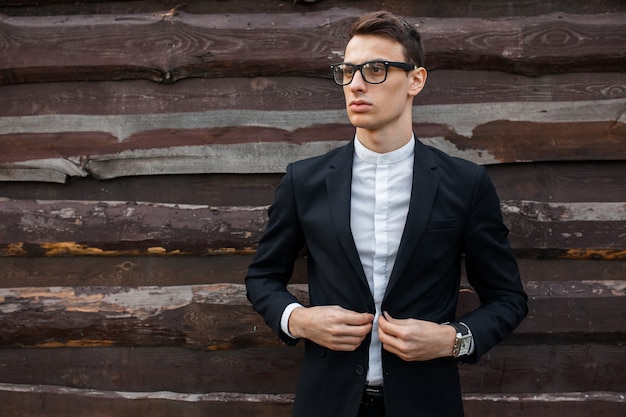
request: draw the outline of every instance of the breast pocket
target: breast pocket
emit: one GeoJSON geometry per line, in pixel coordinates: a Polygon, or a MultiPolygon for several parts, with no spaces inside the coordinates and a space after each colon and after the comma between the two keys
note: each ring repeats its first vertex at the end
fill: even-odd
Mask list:
{"type": "Polygon", "coordinates": [[[457,219],[432,219],[428,224],[426,230],[429,231],[446,230],[455,229],[458,227],[459,223],[457,219]]]}

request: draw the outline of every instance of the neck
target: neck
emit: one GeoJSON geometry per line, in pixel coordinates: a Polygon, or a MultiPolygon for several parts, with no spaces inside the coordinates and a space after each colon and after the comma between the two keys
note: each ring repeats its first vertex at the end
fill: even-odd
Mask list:
{"type": "Polygon", "coordinates": [[[381,154],[391,152],[400,148],[408,143],[412,137],[412,129],[404,129],[401,131],[395,130],[392,132],[386,132],[379,130],[372,130],[357,128],[356,130],[356,134],[360,142],[367,148],[373,151],[381,154]]]}

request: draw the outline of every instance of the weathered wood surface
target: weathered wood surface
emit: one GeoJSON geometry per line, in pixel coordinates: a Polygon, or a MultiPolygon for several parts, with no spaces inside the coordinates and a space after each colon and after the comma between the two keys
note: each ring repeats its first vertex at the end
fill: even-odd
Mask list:
{"type": "MultiPolygon", "coordinates": [[[[232,1],[179,3],[175,1],[161,1],[141,0],[118,2],[109,2],[89,1],[77,3],[71,0],[13,0],[0,6],[0,12],[17,16],[83,14],[118,14],[157,13],[181,11],[198,14],[233,13],[268,13],[281,14],[291,12],[306,12],[327,10],[329,6],[343,8],[355,7],[354,0],[308,0],[295,0],[290,2],[247,0],[232,1]]],[[[554,0],[547,2],[539,0],[513,1],[487,0],[469,0],[461,2],[451,1],[434,3],[430,2],[408,2],[404,0],[386,0],[383,4],[378,0],[358,0],[359,9],[375,11],[382,8],[401,15],[447,17],[467,16],[471,17],[535,16],[556,12],[578,14],[609,13],[626,12],[626,7],[621,0],[597,0],[586,3],[573,2],[568,0],[554,0]]]]}
{"type": "MultiPolygon", "coordinates": [[[[253,394],[287,394],[293,392],[302,356],[302,347],[288,348],[283,346],[278,348],[257,348],[206,352],[177,348],[138,347],[132,348],[112,348],[0,349],[1,376],[4,383],[30,385],[40,384],[74,388],[130,392],[147,392],[208,393],[235,392],[253,394]]],[[[510,393],[548,393],[586,391],[624,392],[626,385],[623,375],[626,368],[621,359],[624,349],[614,344],[539,344],[531,346],[501,344],[487,355],[484,363],[459,367],[465,393],[499,394],[510,393]],[[572,362],[580,365],[571,367],[572,362]]]]}
{"type": "MultiPolygon", "coordinates": [[[[237,349],[247,347],[276,346],[280,343],[263,323],[260,317],[249,308],[243,284],[223,284],[158,287],[25,287],[0,289],[0,347],[177,346],[209,350],[237,349]]],[[[559,342],[612,338],[617,343],[626,343],[626,328],[620,326],[626,292],[626,280],[589,280],[578,281],[526,281],[526,290],[530,297],[528,317],[516,332],[517,340],[531,339],[537,341],[558,338],[559,342]]],[[[473,290],[467,284],[461,289],[459,314],[475,307],[479,302],[473,290]]],[[[292,284],[291,289],[304,305],[308,304],[308,294],[305,284],[292,284]]]]}
{"type": "MultiPolygon", "coordinates": [[[[271,204],[275,188],[284,174],[264,174],[246,175],[226,174],[180,175],[122,177],[106,181],[99,181],[90,177],[69,179],[66,184],[51,184],[6,182],[1,185],[2,197],[18,200],[27,200],[35,196],[38,200],[69,201],[149,201],[157,203],[179,203],[183,204],[239,207],[248,206],[265,206],[271,204]],[[155,194],[154,189],[160,190],[155,194]]],[[[626,160],[616,161],[584,161],[502,164],[490,165],[486,167],[502,200],[516,200],[562,202],[621,202],[626,194],[626,160]]]]}
{"type": "MultiPolygon", "coordinates": [[[[174,80],[175,68],[193,67],[193,71],[182,70],[180,77],[206,77],[182,80],[175,88],[141,81],[90,83],[74,83],[73,88],[58,92],[59,84],[43,83],[41,91],[32,85],[4,85],[3,115],[0,119],[0,141],[6,150],[0,159],[0,179],[7,181],[41,181],[64,182],[68,176],[92,176],[105,179],[126,175],[283,172],[287,163],[328,150],[353,135],[345,117],[340,90],[329,80],[310,78],[328,75],[328,63],[336,58],[343,40],[336,36],[360,10],[331,9],[307,14],[282,14],[279,20],[272,14],[200,15],[173,13],[164,18],[159,14],[121,16],[7,17],[2,21],[7,28],[5,72],[19,79],[20,65],[32,65],[32,77],[39,71],[54,77],[54,66],[61,75],[89,79],[88,70],[105,80],[124,78],[119,67],[127,66],[135,79],[144,67],[153,79],[156,67],[174,80]],[[211,49],[208,62],[196,63],[203,54],[193,48],[211,49]],[[125,36],[136,41],[124,43],[129,50],[118,51],[118,39],[125,36]],[[290,55],[276,45],[297,45],[290,55]],[[229,69],[227,74],[210,73],[221,65],[229,69]],[[232,42],[253,52],[234,49],[232,42]],[[52,55],[39,49],[63,51],[52,55]],[[51,30],[64,36],[50,37],[51,30]],[[142,53],[131,50],[141,45],[142,53]],[[55,126],[65,126],[62,133],[55,126]]],[[[570,15],[554,14],[536,18],[506,19],[419,19],[432,53],[432,81],[415,109],[416,130],[433,146],[481,164],[550,160],[625,159],[624,97],[626,88],[621,72],[626,65],[611,66],[604,61],[626,58],[621,48],[624,29],[622,15],[570,15]],[[537,79],[506,74],[517,64],[498,65],[494,60],[519,60],[521,65],[541,65],[541,48],[549,65],[558,65],[559,54],[574,60],[551,76],[542,68],[537,79]],[[582,43],[591,42],[589,59],[605,71],[590,75],[582,43]],[[447,53],[455,57],[452,64],[439,63],[447,53]],[[563,45],[574,41],[574,52],[563,45]]]]}
{"type": "MultiPolygon", "coordinates": [[[[347,27],[355,18],[363,13],[363,9],[331,8],[325,11],[296,14],[269,15],[265,14],[197,15],[184,12],[120,15],[17,17],[0,15],[4,59],[0,65],[0,85],[13,83],[113,79],[144,79],[167,83],[190,77],[221,77],[287,75],[302,74],[316,76],[328,76],[328,64],[340,60],[347,27]]],[[[626,38],[625,14],[579,15],[555,13],[546,16],[496,19],[456,18],[409,18],[423,32],[430,69],[500,70],[528,75],[552,73],[622,71],[626,64],[626,53],[623,48],[626,38]]]]}
{"type": "MultiPolygon", "coordinates": [[[[65,115],[10,117],[0,118],[0,141],[7,145],[0,164],[0,168],[56,170],[62,175],[77,176],[91,175],[101,179],[132,175],[222,173],[281,173],[289,162],[322,153],[342,144],[353,136],[353,128],[346,122],[343,110],[293,111],[215,110],[217,111],[176,114],[91,116],[65,115]],[[64,126],[68,133],[58,133],[56,126],[64,126]]],[[[593,102],[575,102],[484,104],[415,106],[415,129],[425,143],[454,155],[482,164],[492,164],[531,161],[600,159],[605,160],[622,160],[626,158],[626,128],[623,98],[593,102]]],[[[29,180],[13,174],[6,174],[4,180],[29,180]]]]}
{"type": "MultiPolygon", "coordinates": [[[[231,77],[223,79],[185,79],[173,85],[165,85],[142,80],[90,82],[47,83],[1,86],[0,102],[3,117],[13,117],[58,114],[91,115],[124,114],[161,114],[219,110],[294,110],[294,102],[299,110],[313,110],[344,109],[342,90],[328,79],[297,77],[266,77],[244,78],[231,77]]],[[[427,86],[416,99],[419,105],[488,103],[503,102],[544,102],[587,101],[626,98],[626,84],[623,73],[579,73],[547,75],[535,77],[526,77],[494,71],[437,70],[428,72],[427,86]]]]}
{"type": "MultiPolygon", "coordinates": [[[[16,200],[0,198],[0,215],[4,223],[0,227],[0,256],[27,256],[97,255],[108,256],[131,255],[189,255],[246,253],[254,249],[263,232],[267,218],[267,207],[243,207],[111,201],[50,201],[16,200]]],[[[611,259],[623,259],[626,255],[625,239],[619,238],[626,235],[626,205],[623,201],[595,203],[551,203],[506,200],[501,202],[504,217],[511,230],[510,239],[514,250],[543,252],[545,256],[584,258],[587,251],[590,256],[611,259]]]]}
{"type": "MultiPolygon", "coordinates": [[[[243,278],[266,219],[266,209],[287,163],[338,146],[354,134],[345,116],[342,92],[328,77],[328,63],[341,59],[344,30],[358,13],[381,8],[380,1],[325,0],[313,3],[245,0],[180,4],[154,1],[86,2],[17,0],[0,6],[0,253],[0,414],[15,416],[104,416],[171,415],[288,416],[302,350],[283,347],[244,298],[243,278]]],[[[616,0],[585,3],[562,0],[413,2],[388,0],[383,7],[408,17],[424,32],[430,72],[427,87],[414,104],[415,131],[427,144],[487,166],[496,186],[529,297],[530,314],[518,330],[476,365],[461,367],[467,416],[614,416],[626,414],[626,370],[622,364],[626,331],[623,318],[626,283],[626,80],[626,3],[616,0]]],[[[306,301],[306,259],[298,260],[292,282],[306,301]]],[[[460,295],[460,312],[476,306],[477,298],[465,280],[460,295]]]]}
{"type": "MultiPolygon", "coordinates": [[[[79,409],[85,415],[132,417],[145,414],[156,417],[166,417],[180,414],[190,417],[204,417],[208,415],[231,416],[286,417],[291,415],[293,395],[257,395],[234,393],[196,394],[183,394],[166,392],[150,393],[133,392],[129,393],[66,388],[54,386],[2,384],[0,388],[0,399],[9,415],[45,415],[51,417],[65,417],[79,409]]],[[[546,415],[580,417],[594,416],[603,417],[611,417],[623,414],[625,408],[623,395],[616,393],[592,392],[575,392],[554,394],[490,395],[467,394],[463,396],[467,417],[525,417],[531,415],[546,415]]]]}
{"type": "MultiPolygon", "coordinates": [[[[146,86],[135,80],[128,89],[105,83],[96,87],[79,83],[77,93],[62,93],[52,84],[44,84],[40,93],[54,102],[34,96],[33,85],[0,87],[9,90],[0,100],[6,113],[0,120],[0,140],[5,150],[0,158],[4,180],[44,180],[50,171],[49,181],[63,182],[66,176],[94,175],[103,179],[124,175],[139,175],[238,172],[244,173],[283,172],[288,162],[325,151],[350,138],[353,132],[345,117],[340,90],[328,80],[275,78],[219,81],[215,80],[188,80],[174,86],[146,86]],[[293,110],[293,102],[303,103],[298,110],[293,110]],[[60,133],[56,126],[64,126],[60,133]]],[[[620,74],[609,74],[598,80],[588,75],[574,74],[521,80],[497,73],[449,72],[438,78],[435,70],[429,85],[430,95],[420,96],[414,112],[416,132],[433,146],[482,164],[543,160],[625,159],[626,137],[624,102],[626,84],[620,74]],[[477,94],[483,85],[494,86],[477,94]]]]}
{"type": "MultiPolygon", "coordinates": [[[[129,287],[229,284],[242,284],[253,254],[245,255],[212,256],[141,257],[133,256],[99,257],[0,257],[0,288],[29,287],[101,287],[106,286],[129,287]]],[[[621,281],[626,277],[626,262],[617,262],[613,260],[605,260],[529,259],[519,258],[518,262],[523,280],[539,282],[546,281],[558,282],[567,281],[621,281]]],[[[300,258],[296,263],[291,284],[306,284],[306,259],[300,258]]]]}

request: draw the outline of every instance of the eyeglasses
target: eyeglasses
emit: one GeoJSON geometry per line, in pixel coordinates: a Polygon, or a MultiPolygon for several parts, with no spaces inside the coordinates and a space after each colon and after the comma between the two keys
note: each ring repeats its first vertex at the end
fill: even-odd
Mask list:
{"type": "Polygon", "coordinates": [[[360,71],[363,78],[367,83],[374,84],[379,84],[384,82],[387,77],[389,67],[396,67],[408,72],[418,68],[413,64],[401,62],[385,61],[370,61],[362,64],[341,63],[330,65],[334,80],[337,85],[344,86],[350,84],[354,77],[355,71],[360,71]]]}

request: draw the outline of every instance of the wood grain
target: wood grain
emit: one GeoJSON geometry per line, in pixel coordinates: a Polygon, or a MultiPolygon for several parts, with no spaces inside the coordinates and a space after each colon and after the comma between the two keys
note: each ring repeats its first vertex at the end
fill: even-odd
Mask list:
{"type": "MultiPolygon", "coordinates": [[[[25,287],[0,289],[0,327],[5,329],[0,336],[0,347],[177,346],[206,350],[233,350],[252,347],[275,346],[280,342],[264,324],[260,316],[253,312],[245,296],[245,287],[241,284],[222,284],[189,286],[108,287],[25,287]]],[[[585,280],[581,281],[526,281],[526,290],[529,296],[529,315],[516,333],[518,340],[535,339],[581,340],[582,335],[590,339],[612,335],[616,341],[626,341],[624,331],[616,324],[621,321],[622,307],[626,294],[626,280],[585,280]]],[[[478,307],[478,298],[471,287],[464,285],[460,293],[459,314],[478,307]]],[[[304,284],[292,284],[289,289],[304,305],[308,305],[308,290],[304,284]]]]}
{"type": "MultiPolygon", "coordinates": [[[[342,59],[346,29],[361,12],[383,8],[378,0],[328,0],[312,2],[224,0],[218,2],[124,1],[16,0],[0,5],[0,328],[0,415],[29,417],[42,416],[289,416],[303,347],[285,348],[246,301],[243,279],[266,221],[266,210],[287,163],[334,148],[352,137],[355,131],[346,118],[342,91],[329,79],[328,64],[342,59]]],[[[460,366],[467,416],[614,416],[626,414],[623,309],[626,292],[626,152],[626,51],[626,4],[619,0],[575,2],[565,0],[412,2],[388,0],[383,7],[407,17],[424,35],[429,73],[426,89],[415,99],[415,134],[433,147],[486,166],[498,192],[529,301],[529,315],[518,329],[477,364],[460,366]]],[[[306,253],[297,262],[291,287],[306,304],[306,253]]],[[[479,300],[462,272],[459,313],[476,307],[479,300]]]]}
{"type": "MultiPolygon", "coordinates": [[[[271,15],[196,15],[183,12],[150,14],[82,16],[18,17],[0,15],[1,39],[6,59],[0,64],[0,85],[29,82],[122,79],[145,79],[168,84],[189,77],[201,77],[301,75],[326,76],[328,65],[341,59],[347,28],[352,20],[363,13],[362,9],[334,8],[305,14],[283,14],[280,20],[271,15]]],[[[569,15],[562,12],[543,16],[501,19],[453,18],[443,20],[434,18],[409,18],[422,29],[429,69],[489,69],[531,75],[569,72],[622,71],[626,62],[626,54],[622,47],[626,38],[626,29],[622,14],[594,15],[569,15]]]]}
{"type": "MultiPolygon", "coordinates": [[[[234,109],[259,110],[293,110],[295,104],[299,110],[343,109],[345,105],[342,90],[329,79],[295,76],[291,77],[264,77],[244,78],[232,77],[219,79],[205,78],[193,78],[182,80],[172,85],[165,85],[142,80],[24,84],[0,86],[0,106],[2,116],[29,116],[53,114],[95,115],[118,114],[161,114],[234,109]]],[[[626,84],[623,73],[571,73],[527,77],[495,71],[433,70],[428,73],[426,88],[419,95],[416,102],[420,105],[488,103],[493,102],[523,102],[578,101],[626,98],[626,84]]]]}
{"type": "MultiPolygon", "coordinates": [[[[198,393],[293,394],[303,351],[300,347],[291,348],[283,347],[248,349],[233,351],[203,352],[177,348],[138,347],[134,348],[48,349],[0,349],[0,378],[7,384],[33,385],[38,384],[80,389],[120,392],[168,392],[193,394],[198,393]]],[[[624,369],[620,347],[603,344],[538,344],[533,346],[499,345],[478,365],[464,365],[459,368],[464,393],[500,394],[527,393],[544,394],[589,391],[594,392],[609,388],[608,392],[621,393],[625,388],[624,369]],[[578,363],[579,367],[571,367],[571,363],[578,363]]]]}
{"type": "MultiPolygon", "coordinates": [[[[43,412],[48,417],[65,417],[79,408],[85,415],[132,417],[139,415],[150,415],[156,417],[166,417],[175,414],[182,414],[189,417],[203,417],[209,415],[231,416],[286,417],[291,416],[293,395],[255,395],[236,393],[186,395],[174,393],[129,393],[61,388],[53,386],[3,384],[0,393],[0,412],[6,415],[40,416],[43,412]]],[[[503,417],[524,417],[530,415],[585,417],[590,416],[614,416],[623,414],[626,409],[620,393],[591,392],[575,393],[537,394],[509,394],[497,395],[463,394],[466,416],[471,417],[498,416],[503,417]]]]}
{"type": "MultiPolygon", "coordinates": [[[[13,0],[8,4],[2,5],[0,11],[12,15],[65,15],[70,13],[91,14],[122,14],[151,13],[160,14],[182,11],[198,14],[232,14],[241,13],[243,9],[248,13],[265,13],[280,14],[292,12],[302,13],[325,10],[331,7],[347,8],[354,7],[354,0],[335,0],[331,1],[299,0],[291,2],[281,2],[252,0],[222,1],[208,4],[204,2],[179,3],[174,1],[162,1],[138,0],[120,2],[92,1],[75,3],[71,0],[13,0]]],[[[576,14],[592,14],[625,12],[626,8],[621,0],[597,0],[591,3],[572,2],[567,0],[553,0],[549,2],[537,0],[516,1],[480,0],[468,0],[463,2],[449,1],[433,3],[429,2],[408,2],[404,0],[386,0],[384,4],[385,9],[401,15],[439,17],[492,17],[515,16],[534,16],[556,12],[562,12],[576,14]]],[[[381,9],[381,2],[377,0],[359,0],[359,7],[368,11],[376,11],[381,9]]]]}
{"type": "MultiPolygon", "coordinates": [[[[166,256],[176,255],[247,254],[254,250],[264,230],[267,219],[267,207],[241,207],[111,201],[49,201],[15,200],[0,198],[0,216],[3,220],[0,230],[0,255],[5,256],[86,256],[114,256],[143,255],[166,256]]],[[[607,251],[606,255],[623,259],[626,253],[622,237],[626,232],[626,208],[623,202],[605,203],[551,203],[506,200],[501,202],[504,220],[511,230],[510,240],[514,249],[521,251],[539,249],[560,251],[559,256],[565,256],[567,251],[578,251],[578,258],[583,251],[607,251]]]]}

